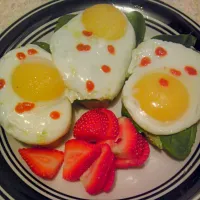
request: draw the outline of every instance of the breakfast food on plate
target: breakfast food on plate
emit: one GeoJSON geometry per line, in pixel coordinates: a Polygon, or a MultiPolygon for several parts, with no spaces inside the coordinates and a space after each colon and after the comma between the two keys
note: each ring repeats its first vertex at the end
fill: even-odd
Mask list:
{"type": "Polygon", "coordinates": [[[52,149],[32,148],[21,148],[23,149],[19,149],[19,152],[22,157],[33,172],[40,177],[46,179],[53,179],[57,174],[63,162],[64,158],[64,153],[61,151],[56,150],[52,149]]]}
{"type": "Polygon", "coordinates": [[[76,181],[80,179],[80,177],[90,166],[99,156],[101,153],[101,149],[100,147],[93,144],[90,144],[86,142],[81,140],[71,139],[65,143],[65,154],[64,159],[63,174],[63,178],[69,181],[76,181]]]}
{"type": "MultiPolygon", "coordinates": [[[[83,131],[87,122],[85,117],[87,113],[93,118],[94,122],[90,125],[89,129],[95,128],[96,124],[95,122],[99,123],[99,119],[95,117],[100,112],[112,117],[106,119],[110,124],[108,130],[114,130],[115,123],[110,123],[114,117],[116,117],[112,111],[105,109],[94,109],[83,114],[80,119],[83,117],[86,120],[79,127],[87,137],[86,137],[88,141],[93,141],[93,144],[80,139],[71,139],[67,141],[66,140],[64,153],[58,150],[42,148],[25,148],[19,149],[19,153],[33,172],[34,173],[42,178],[51,179],[55,177],[63,162],[63,171],[62,175],[65,180],[70,182],[81,181],[85,189],[89,194],[94,195],[100,194],[102,191],[107,193],[112,190],[115,183],[116,169],[125,169],[142,166],[147,161],[150,152],[149,145],[144,137],[137,132],[130,119],[123,117],[119,118],[117,121],[119,128],[119,133],[110,139],[105,133],[101,138],[101,142],[94,143],[94,136],[83,131]],[[92,139],[89,139],[90,135],[92,139]]],[[[87,117],[88,121],[90,121],[91,117],[87,117]]]]}
{"type": "MultiPolygon", "coordinates": [[[[128,71],[131,75],[123,88],[122,97],[123,105],[128,113],[134,121],[144,132],[153,134],[162,144],[162,140],[167,138],[167,135],[175,134],[174,136],[177,144],[181,146],[180,142],[181,138],[180,135],[176,135],[176,133],[180,133],[180,131],[187,130],[188,135],[194,135],[190,138],[195,138],[196,132],[188,130],[186,129],[192,126],[200,120],[200,91],[198,87],[200,83],[200,70],[199,66],[200,60],[200,55],[192,49],[187,48],[182,45],[159,40],[151,39],[140,44],[137,49],[133,50],[132,61],[128,71]]],[[[176,147],[173,151],[169,152],[169,145],[176,145],[169,141],[166,148],[170,154],[175,154],[174,151],[180,151],[180,148],[176,147]]],[[[180,159],[185,158],[185,154],[183,156],[178,155],[174,156],[180,159]]],[[[190,140],[189,137],[187,141],[191,148],[190,140]]]]}
{"type": "Polygon", "coordinates": [[[99,109],[94,109],[87,112],[80,117],[75,124],[73,131],[73,134],[76,139],[81,139],[90,142],[98,142],[102,140],[109,139],[115,139],[119,133],[119,126],[117,118],[113,112],[107,109],[103,108],[97,108],[99,109]]]}
{"type": "Polygon", "coordinates": [[[104,144],[101,145],[101,154],[96,161],[92,164],[88,170],[84,172],[80,179],[84,186],[86,190],[89,194],[94,195],[101,193],[104,189],[104,187],[107,187],[107,181],[110,181],[110,179],[108,179],[110,175],[110,170],[112,170],[113,166],[113,164],[115,161],[114,155],[111,150],[109,146],[110,145],[104,144]]]}
{"type": "Polygon", "coordinates": [[[42,49],[35,45],[27,45],[27,46],[12,50],[2,57],[0,61],[0,118],[0,123],[6,132],[10,134],[17,139],[25,143],[30,144],[45,145],[53,142],[65,134],[66,134],[69,129],[71,122],[71,104],[68,99],[64,96],[65,86],[61,76],[59,72],[53,63],[51,55],[42,49]]]}
{"type": "Polygon", "coordinates": [[[73,18],[53,34],[50,43],[50,47],[54,61],[62,75],[68,89],[67,92],[67,96],[72,103],[76,100],[112,100],[116,97],[123,85],[131,59],[131,53],[136,44],[135,33],[131,24],[123,13],[112,5],[106,4],[98,4],[85,10],[73,18]]]}
{"type": "Polygon", "coordinates": [[[118,119],[119,125],[119,134],[115,139],[111,140],[105,140],[99,143],[106,143],[111,147],[112,151],[116,156],[116,168],[123,168],[138,167],[143,165],[149,157],[150,151],[149,145],[145,138],[140,134],[138,133],[136,129],[132,123],[129,119],[125,117],[122,117],[118,119]]]}

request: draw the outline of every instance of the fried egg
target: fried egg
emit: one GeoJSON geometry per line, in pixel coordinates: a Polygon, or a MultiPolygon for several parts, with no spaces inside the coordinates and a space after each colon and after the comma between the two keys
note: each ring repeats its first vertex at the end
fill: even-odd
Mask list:
{"type": "Polygon", "coordinates": [[[53,64],[51,55],[42,49],[35,45],[27,45],[27,46],[12,50],[2,57],[0,61],[0,123],[7,133],[11,134],[15,138],[25,143],[30,144],[45,145],[53,142],[65,134],[66,134],[69,129],[71,121],[71,104],[64,94],[65,88],[64,82],[58,70],[53,64]]]}
{"type": "Polygon", "coordinates": [[[87,9],[76,16],[65,25],[55,32],[50,41],[50,46],[54,62],[61,73],[68,89],[67,95],[71,102],[75,100],[85,100],[89,99],[104,100],[111,100],[116,97],[123,85],[131,59],[132,50],[135,46],[135,33],[132,26],[124,14],[119,10],[113,6],[108,4],[98,4],[87,9]]]}
{"type": "Polygon", "coordinates": [[[200,82],[200,55],[193,50],[185,47],[182,45],[153,39],[142,43],[133,52],[131,64],[129,68],[129,72],[131,75],[125,85],[122,92],[122,100],[125,107],[137,124],[150,133],[158,135],[167,135],[179,132],[189,127],[200,120],[200,92],[199,88],[200,82]]]}

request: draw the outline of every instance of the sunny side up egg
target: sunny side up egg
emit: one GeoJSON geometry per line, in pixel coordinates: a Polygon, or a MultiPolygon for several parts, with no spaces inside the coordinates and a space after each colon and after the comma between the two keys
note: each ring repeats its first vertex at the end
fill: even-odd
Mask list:
{"type": "Polygon", "coordinates": [[[200,54],[191,49],[187,48],[182,45],[158,40],[149,40],[140,44],[133,52],[133,56],[131,64],[129,68],[129,72],[131,75],[123,88],[122,97],[123,104],[136,123],[141,127],[152,134],[163,135],[173,134],[183,130],[189,127],[195,123],[200,119],[200,54]]]}
{"type": "Polygon", "coordinates": [[[15,138],[25,143],[30,144],[45,145],[53,142],[65,134],[66,134],[70,126],[71,120],[71,105],[68,99],[64,98],[65,85],[59,72],[53,64],[51,55],[42,49],[35,45],[27,45],[27,46],[12,50],[2,57],[0,61],[0,123],[7,133],[11,134],[15,138]]]}
{"type": "Polygon", "coordinates": [[[65,81],[65,83],[68,89],[67,95],[71,102],[75,100],[85,100],[89,99],[104,100],[111,100],[116,97],[123,85],[131,59],[132,50],[135,46],[135,33],[131,24],[123,13],[112,5],[104,4],[99,4],[89,8],[79,14],[56,32],[54,34],[51,39],[50,46],[54,62],[60,71],[65,81]]]}

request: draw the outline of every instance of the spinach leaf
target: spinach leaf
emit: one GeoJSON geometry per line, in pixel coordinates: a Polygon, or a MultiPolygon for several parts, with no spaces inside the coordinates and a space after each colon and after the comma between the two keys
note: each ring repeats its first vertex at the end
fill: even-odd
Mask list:
{"type": "Polygon", "coordinates": [[[170,155],[179,160],[183,160],[188,156],[195,141],[197,129],[197,124],[194,124],[194,125],[178,133],[172,135],[160,136],[163,146],[164,150],[170,155]]]}
{"type": "Polygon", "coordinates": [[[134,29],[136,36],[136,46],[141,43],[144,39],[145,34],[146,30],[145,20],[143,16],[140,12],[137,11],[133,11],[129,13],[126,13],[126,15],[129,21],[132,25],[134,29]]]}
{"type": "Polygon", "coordinates": [[[51,53],[49,44],[44,42],[34,42],[33,44],[37,45],[38,46],[48,52],[51,53]]]}
{"type": "Polygon", "coordinates": [[[184,46],[189,48],[190,47],[194,46],[196,42],[197,38],[189,34],[172,35],[164,35],[166,34],[162,35],[155,36],[151,39],[155,39],[171,42],[178,43],[184,45],[184,46]]]}
{"type": "Polygon", "coordinates": [[[75,14],[68,14],[66,15],[65,15],[59,18],[54,31],[55,32],[58,30],[73,18],[77,15],[75,14]]]}
{"type": "Polygon", "coordinates": [[[131,116],[128,112],[124,105],[122,105],[122,109],[121,113],[123,117],[124,116],[130,119],[131,119],[132,122],[139,133],[144,134],[147,139],[151,144],[155,146],[159,149],[163,149],[162,144],[162,143],[159,136],[151,134],[152,133],[149,133],[142,128],[133,120],[131,116]]]}

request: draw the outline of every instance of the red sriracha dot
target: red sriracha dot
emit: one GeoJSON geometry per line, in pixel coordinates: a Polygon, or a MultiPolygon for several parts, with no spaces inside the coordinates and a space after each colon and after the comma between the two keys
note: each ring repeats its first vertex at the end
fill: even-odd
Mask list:
{"type": "Polygon", "coordinates": [[[24,102],[22,103],[18,103],[15,108],[15,111],[18,113],[23,113],[23,112],[32,110],[35,106],[35,104],[30,102],[24,102]]]}
{"type": "Polygon", "coordinates": [[[185,68],[184,68],[186,72],[190,75],[197,75],[197,70],[194,68],[190,66],[185,66],[185,68]]]}
{"type": "Polygon", "coordinates": [[[181,71],[174,69],[170,69],[171,74],[175,75],[176,76],[181,76],[182,72],[181,74],[181,71]]]}
{"type": "Polygon", "coordinates": [[[2,89],[5,85],[5,80],[4,79],[0,79],[0,89],[2,89]]]}
{"type": "Polygon", "coordinates": [[[38,53],[37,50],[33,49],[28,49],[28,53],[29,55],[33,55],[38,53]]]}
{"type": "Polygon", "coordinates": [[[166,87],[169,85],[168,81],[166,79],[162,78],[159,80],[160,85],[166,87]]]}
{"type": "Polygon", "coordinates": [[[53,111],[50,113],[50,117],[55,120],[59,119],[60,117],[60,113],[57,111],[53,111]]]}
{"type": "Polygon", "coordinates": [[[84,36],[88,37],[92,36],[93,33],[89,31],[83,30],[82,33],[84,36]]]}
{"type": "Polygon", "coordinates": [[[86,87],[88,92],[92,92],[95,86],[93,82],[89,80],[86,82],[86,87]]]}
{"type": "Polygon", "coordinates": [[[20,52],[16,54],[16,57],[20,60],[24,60],[26,57],[26,55],[22,52],[20,52]]]}
{"type": "Polygon", "coordinates": [[[91,47],[90,45],[84,45],[84,51],[88,51],[92,48],[91,47]]]}
{"type": "Polygon", "coordinates": [[[112,70],[111,69],[109,66],[105,65],[104,64],[101,68],[103,72],[108,73],[112,70]]]}
{"type": "Polygon", "coordinates": [[[141,59],[140,66],[143,67],[144,67],[150,64],[151,63],[151,59],[148,57],[144,57],[141,59]]]}
{"type": "Polygon", "coordinates": [[[155,51],[155,54],[158,56],[163,57],[167,55],[167,51],[162,47],[157,47],[155,51]]]}
{"type": "Polygon", "coordinates": [[[113,55],[115,54],[115,49],[113,45],[108,45],[107,48],[109,53],[113,55]]]}
{"type": "Polygon", "coordinates": [[[92,48],[91,47],[90,45],[78,44],[77,47],[76,47],[78,51],[88,51],[92,48]]]}

